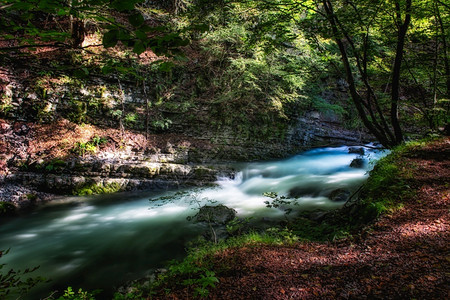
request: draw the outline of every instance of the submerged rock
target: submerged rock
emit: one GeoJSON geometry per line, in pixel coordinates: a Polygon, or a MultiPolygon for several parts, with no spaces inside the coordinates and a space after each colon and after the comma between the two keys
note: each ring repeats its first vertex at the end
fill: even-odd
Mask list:
{"type": "Polygon", "coordinates": [[[319,190],[313,186],[308,186],[310,187],[304,186],[297,186],[299,187],[295,187],[290,190],[289,191],[289,197],[292,198],[298,198],[306,196],[315,196],[319,195],[320,191],[321,190],[319,190]]]}
{"type": "Polygon", "coordinates": [[[346,201],[349,199],[350,195],[351,194],[349,190],[340,188],[341,189],[337,189],[331,192],[328,197],[331,201],[337,202],[341,202],[346,201]]]}

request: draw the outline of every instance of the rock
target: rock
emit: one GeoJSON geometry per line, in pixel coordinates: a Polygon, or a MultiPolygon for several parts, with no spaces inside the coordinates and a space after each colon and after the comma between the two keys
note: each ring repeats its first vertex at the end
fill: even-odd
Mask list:
{"type": "Polygon", "coordinates": [[[224,205],[212,206],[207,206],[207,205],[200,208],[199,212],[193,217],[196,222],[206,222],[216,224],[225,224],[235,218],[237,212],[235,210],[224,205]]]}
{"type": "Polygon", "coordinates": [[[355,154],[364,155],[365,153],[365,151],[363,147],[351,147],[348,149],[348,153],[351,154],[355,154]]]}
{"type": "Polygon", "coordinates": [[[363,168],[365,163],[364,159],[360,158],[356,158],[354,159],[353,159],[350,165],[350,167],[355,168],[363,168]]]}
{"type": "Polygon", "coordinates": [[[337,189],[331,192],[328,197],[331,201],[337,202],[341,202],[346,201],[349,199],[350,195],[351,194],[349,190],[340,188],[341,189],[337,189]]]}

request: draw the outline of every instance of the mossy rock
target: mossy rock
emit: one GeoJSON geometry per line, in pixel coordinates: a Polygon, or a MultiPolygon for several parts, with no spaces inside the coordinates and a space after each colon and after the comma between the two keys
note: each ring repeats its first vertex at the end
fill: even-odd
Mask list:
{"type": "Polygon", "coordinates": [[[357,158],[353,159],[350,165],[351,168],[363,168],[365,164],[365,162],[363,158],[357,158]]]}
{"type": "Polygon", "coordinates": [[[106,184],[98,183],[91,183],[83,186],[79,188],[73,190],[72,193],[73,195],[82,196],[89,195],[108,194],[117,192],[121,190],[121,186],[119,183],[113,182],[111,183],[106,184]]]}
{"type": "Polygon", "coordinates": [[[237,211],[224,205],[212,206],[207,206],[207,205],[200,208],[199,212],[193,217],[196,222],[204,222],[216,224],[225,224],[235,218],[237,211]]]}

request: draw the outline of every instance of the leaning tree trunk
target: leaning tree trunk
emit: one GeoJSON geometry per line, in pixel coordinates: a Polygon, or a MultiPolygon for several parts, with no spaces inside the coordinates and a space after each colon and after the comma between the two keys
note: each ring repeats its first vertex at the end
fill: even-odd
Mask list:
{"type": "Polygon", "coordinates": [[[389,138],[389,132],[388,132],[379,126],[376,126],[376,120],[368,118],[368,114],[365,109],[365,104],[363,98],[358,92],[355,81],[354,76],[343,40],[341,38],[341,33],[339,30],[336,18],[331,1],[329,0],[323,0],[322,3],[325,10],[326,16],[331,27],[334,39],[339,49],[345,72],[351,98],[365,127],[369,130],[382,145],[388,148],[391,148],[396,145],[395,141],[389,138]]]}
{"type": "MultiPolygon", "coordinates": [[[[399,29],[397,35],[397,44],[391,79],[391,105],[390,110],[391,116],[390,121],[394,134],[391,131],[386,124],[382,127],[372,112],[371,103],[366,103],[358,90],[355,80],[355,75],[352,69],[346,47],[343,38],[346,38],[350,45],[352,44],[351,38],[345,31],[339,27],[340,21],[338,17],[334,12],[333,5],[331,0],[322,0],[322,4],[325,11],[325,15],[332,31],[333,38],[339,49],[345,72],[351,98],[365,127],[376,137],[381,144],[388,148],[391,148],[403,142],[403,136],[398,115],[401,66],[406,35],[411,19],[411,0],[406,0],[406,10],[405,20],[402,22],[401,7],[398,1],[396,1],[396,11],[399,29]]],[[[384,120],[381,110],[379,110],[380,118],[384,120]]],[[[366,86],[370,86],[367,82],[366,86]]]]}

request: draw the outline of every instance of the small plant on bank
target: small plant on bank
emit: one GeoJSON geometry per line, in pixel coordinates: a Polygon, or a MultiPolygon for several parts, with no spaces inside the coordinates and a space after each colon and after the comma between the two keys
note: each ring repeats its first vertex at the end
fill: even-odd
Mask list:
{"type": "Polygon", "coordinates": [[[108,142],[107,138],[96,135],[90,141],[86,142],[76,142],[74,147],[73,147],[71,151],[76,154],[83,157],[87,154],[93,154],[97,152],[98,148],[99,147],[106,144],[108,142]]]}
{"type": "Polygon", "coordinates": [[[183,281],[183,285],[194,286],[195,286],[194,291],[194,296],[197,297],[206,298],[209,294],[209,288],[215,288],[215,284],[219,282],[218,278],[216,277],[214,272],[212,271],[207,270],[204,274],[201,274],[199,278],[192,279],[188,279],[183,281]]]}
{"type": "Polygon", "coordinates": [[[129,127],[133,125],[138,121],[138,117],[136,113],[129,113],[125,115],[124,122],[126,126],[130,126],[129,127]]]}
{"type": "Polygon", "coordinates": [[[64,294],[58,298],[54,298],[53,295],[51,295],[45,299],[52,300],[95,300],[95,295],[99,293],[100,291],[101,290],[92,291],[94,292],[85,291],[81,288],[78,289],[78,291],[74,291],[72,287],[70,285],[65,291],[64,289],[64,294]]]}
{"type": "Polygon", "coordinates": [[[242,219],[235,217],[237,218],[235,218],[227,223],[226,226],[227,233],[233,236],[239,235],[243,233],[244,229],[248,226],[253,217],[249,217],[242,219]]]}

